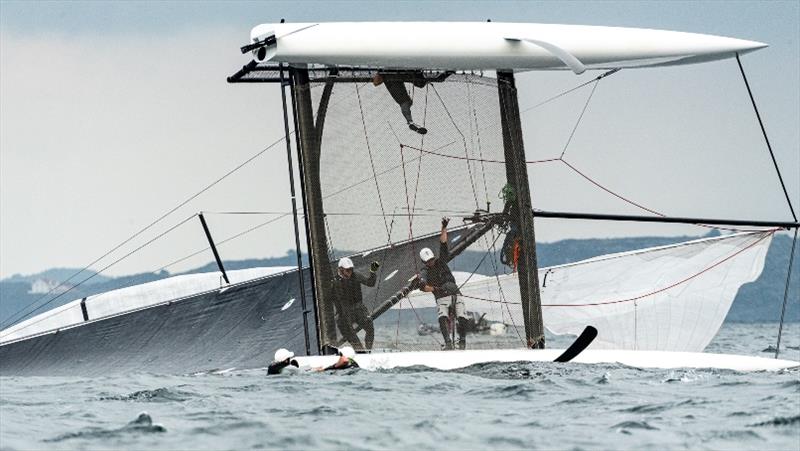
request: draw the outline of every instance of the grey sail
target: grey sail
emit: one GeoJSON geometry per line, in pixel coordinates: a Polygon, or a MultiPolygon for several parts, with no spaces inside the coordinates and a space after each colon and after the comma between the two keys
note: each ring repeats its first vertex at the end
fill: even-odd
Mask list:
{"type": "MultiPolygon", "coordinates": [[[[299,350],[304,348],[303,326],[298,279],[296,270],[188,296],[137,310],[70,325],[30,337],[3,343],[0,347],[0,376],[47,375],[71,375],[94,376],[109,374],[144,372],[164,374],[181,374],[218,369],[263,367],[271,360],[275,349],[282,347],[299,350]]],[[[114,303],[113,297],[104,300],[108,303],[114,303]]]]}

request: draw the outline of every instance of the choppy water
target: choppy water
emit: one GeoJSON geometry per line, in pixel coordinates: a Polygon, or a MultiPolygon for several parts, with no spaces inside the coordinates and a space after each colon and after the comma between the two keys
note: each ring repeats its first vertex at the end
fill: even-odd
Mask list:
{"type": "MultiPolygon", "coordinates": [[[[521,448],[538,449],[800,449],[800,370],[748,373],[713,370],[641,370],[615,365],[545,364],[482,364],[458,371],[444,372],[420,368],[378,372],[361,371],[269,377],[262,372],[176,376],[144,374],[98,378],[0,378],[0,449],[232,449],[261,448],[433,449],[521,448]]],[[[777,325],[726,324],[707,351],[772,356],[764,350],[774,346],[777,325]]],[[[783,357],[800,361],[800,324],[790,324],[785,331],[783,357]]]]}

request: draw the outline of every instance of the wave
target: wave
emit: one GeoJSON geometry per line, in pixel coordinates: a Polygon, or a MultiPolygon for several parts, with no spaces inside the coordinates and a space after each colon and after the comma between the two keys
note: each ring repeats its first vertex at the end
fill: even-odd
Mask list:
{"type": "Polygon", "coordinates": [[[766,421],[748,425],[752,427],[777,426],[785,426],[800,425],[800,415],[796,415],[789,417],[776,417],[766,421]]]}
{"type": "Polygon", "coordinates": [[[60,435],[54,438],[42,440],[45,442],[55,443],[78,438],[87,439],[103,439],[131,434],[140,434],[161,433],[166,432],[166,428],[159,424],[153,423],[151,416],[146,412],[142,412],[133,420],[124,426],[116,429],[88,428],[80,431],[72,432],[60,435]]]}
{"type": "Polygon", "coordinates": [[[623,432],[630,429],[649,430],[659,430],[659,428],[655,427],[644,421],[625,421],[614,425],[609,428],[613,429],[622,430],[619,432],[623,432]]]}
{"type": "Polygon", "coordinates": [[[672,402],[661,403],[643,404],[623,409],[621,409],[622,412],[637,413],[657,413],[669,410],[678,407],[700,405],[707,404],[709,401],[700,401],[689,399],[688,400],[672,402]]]}
{"type": "Polygon", "coordinates": [[[194,393],[173,389],[163,387],[151,390],[141,390],[125,395],[111,395],[98,397],[99,401],[123,401],[146,402],[183,402],[195,397],[194,393]]]}

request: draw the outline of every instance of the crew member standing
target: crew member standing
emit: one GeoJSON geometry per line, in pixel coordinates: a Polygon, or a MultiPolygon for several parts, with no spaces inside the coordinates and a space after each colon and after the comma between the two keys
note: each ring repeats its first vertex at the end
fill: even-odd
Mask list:
{"type": "Polygon", "coordinates": [[[363,303],[361,285],[372,287],[376,282],[376,273],[380,265],[377,261],[370,264],[369,277],[355,270],[351,258],[346,257],[339,260],[337,274],[333,281],[334,301],[338,315],[338,327],[344,338],[358,351],[363,352],[365,349],[353,327],[354,322],[365,331],[366,350],[371,350],[374,342],[374,327],[367,308],[363,303]]]}
{"type": "Polygon", "coordinates": [[[459,297],[461,294],[454,277],[448,266],[449,253],[447,227],[449,218],[442,218],[440,241],[440,250],[437,258],[429,248],[425,248],[420,251],[420,257],[425,265],[420,274],[421,291],[432,292],[436,300],[438,320],[445,343],[444,349],[453,350],[453,344],[449,332],[448,321],[450,310],[454,308],[457,319],[456,328],[459,336],[458,345],[459,349],[465,349],[468,318],[463,300],[459,297]]]}

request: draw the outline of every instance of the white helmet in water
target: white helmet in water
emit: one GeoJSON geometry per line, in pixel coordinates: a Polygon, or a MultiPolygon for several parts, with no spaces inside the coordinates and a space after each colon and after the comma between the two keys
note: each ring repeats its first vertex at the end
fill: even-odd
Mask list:
{"type": "Polygon", "coordinates": [[[294,353],[284,348],[279,348],[275,353],[274,358],[276,362],[281,362],[291,358],[294,357],[294,353]]]}
{"type": "Polygon", "coordinates": [[[342,269],[351,269],[355,266],[354,265],[351,259],[347,257],[346,257],[339,259],[338,267],[342,269]]]}
{"type": "Polygon", "coordinates": [[[435,256],[432,250],[428,248],[424,248],[419,253],[420,257],[423,262],[427,262],[434,258],[435,258],[435,256]]]}
{"type": "Polygon", "coordinates": [[[338,355],[343,356],[347,358],[351,358],[355,357],[356,354],[353,348],[349,346],[345,346],[338,349],[338,355]]]}

